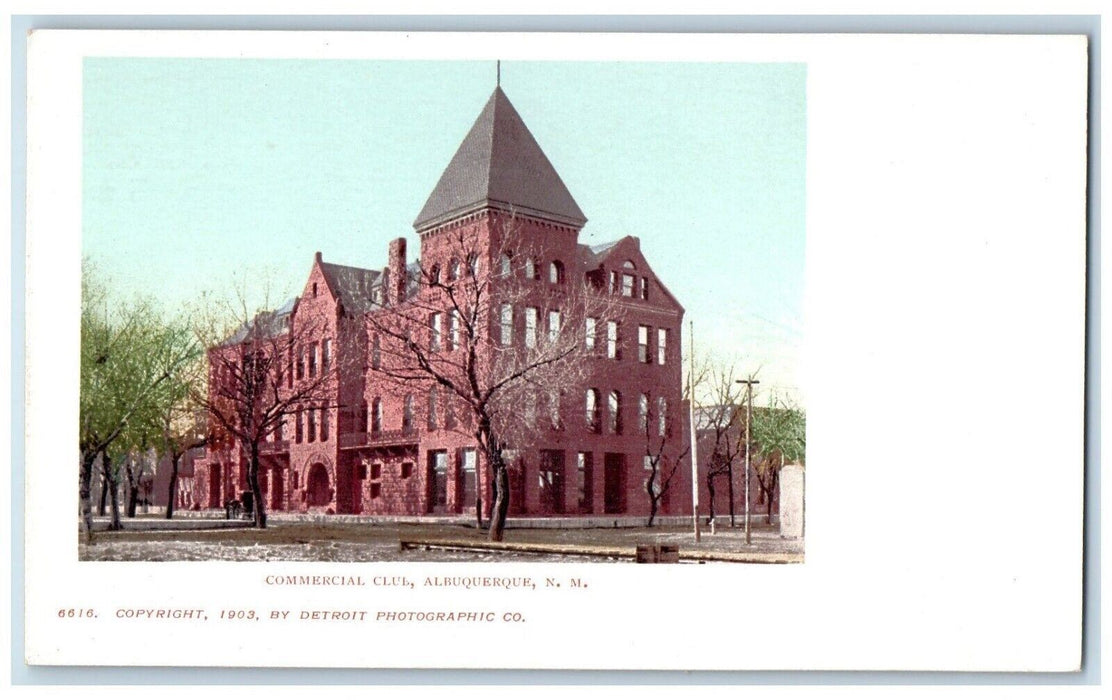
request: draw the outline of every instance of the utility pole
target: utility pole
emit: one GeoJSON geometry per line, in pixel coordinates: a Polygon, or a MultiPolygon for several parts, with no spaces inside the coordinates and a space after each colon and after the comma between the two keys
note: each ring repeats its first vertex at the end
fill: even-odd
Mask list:
{"type": "Polygon", "coordinates": [[[689,404],[689,416],[690,424],[689,437],[691,444],[692,511],[694,538],[696,543],[700,542],[700,533],[698,507],[698,478],[697,439],[695,414],[694,379],[694,347],[693,322],[689,322],[689,333],[690,367],[688,382],[689,404]]]}
{"type": "Polygon", "coordinates": [[[754,384],[760,383],[751,376],[746,379],[736,381],[747,385],[745,435],[745,487],[744,491],[745,507],[745,532],[746,544],[751,544],[750,513],[750,457],[751,447],[750,436],[752,397],[752,389],[754,384]]]}

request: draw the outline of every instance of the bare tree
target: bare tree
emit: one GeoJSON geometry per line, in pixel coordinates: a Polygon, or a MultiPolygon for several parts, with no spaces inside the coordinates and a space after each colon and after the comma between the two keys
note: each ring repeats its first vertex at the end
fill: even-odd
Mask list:
{"type": "Polygon", "coordinates": [[[708,522],[716,518],[715,507],[716,485],[721,479],[726,478],[728,493],[728,510],[732,528],[735,524],[734,466],[743,451],[739,440],[741,426],[744,420],[744,413],[740,405],[744,391],[735,381],[735,363],[721,364],[706,361],[701,384],[696,384],[696,391],[702,404],[698,409],[698,430],[709,443],[709,454],[705,476],[708,493],[708,522]]]}
{"type": "MultiPolygon", "coordinates": [[[[528,424],[526,407],[555,396],[557,403],[561,386],[578,386],[587,375],[594,350],[587,347],[584,337],[586,318],[617,319],[620,313],[613,300],[582,280],[563,279],[564,269],[539,270],[534,266],[543,252],[522,235],[521,223],[515,213],[492,213],[493,241],[464,226],[448,232],[435,260],[421,263],[418,293],[367,315],[369,332],[379,337],[380,361],[371,364],[373,373],[406,388],[440,386],[448,409],[461,419],[461,428],[475,439],[494,488],[488,537],[493,541],[501,541],[510,504],[509,472],[505,452],[523,445],[534,428],[528,424]],[[527,278],[539,278],[543,273],[563,283],[558,292],[532,284],[527,278]],[[524,318],[524,334],[517,320],[524,318]]],[[[481,525],[483,505],[480,487],[476,489],[476,517],[481,525]]]]}
{"type": "MultiPolygon", "coordinates": [[[[677,437],[674,432],[670,412],[674,411],[674,407],[669,407],[662,397],[653,397],[651,393],[646,393],[639,396],[638,415],[639,421],[638,432],[645,436],[644,466],[649,473],[644,483],[650,504],[650,510],[647,526],[652,527],[662,502],[669,493],[681,465],[691,450],[691,440],[684,441],[682,450],[677,451],[677,437]]],[[[684,398],[688,398],[686,387],[684,398]]]]}
{"type": "Polygon", "coordinates": [[[302,412],[321,412],[337,406],[337,389],[347,355],[323,350],[318,357],[318,346],[324,339],[324,322],[310,314],[296,315],[297,300],[292,300],[277,310],[268,310],[264,299],[263,310],[251,313],[242,288],[235,303],[225,304],[208,301],[199,312],[198,334],[207,348],[208,372],[207,388],[194,390],[192,400],[206,411],[210,424],[208,432],[214,447],[236,449],[247,459],[247,485],[252,494],[253,521],[256,527],[264,529],[268,523],[259,474],[263,444],[284,434],[287,420],[302,412]],[[312,353],[306,367],[306,352],[312,353]]]}

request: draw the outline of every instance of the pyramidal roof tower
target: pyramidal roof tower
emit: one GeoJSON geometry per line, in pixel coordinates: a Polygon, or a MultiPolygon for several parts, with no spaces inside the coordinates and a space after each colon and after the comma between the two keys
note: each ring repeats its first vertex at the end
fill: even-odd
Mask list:
{"type": "Polygon", "coordinates": [[[586,218],[550,162],[501,88],[497,86],[448,165],[414,223],[415,229],[420,232],[485,207],[499,208],[580,228],[586,223],[586,218]]]}

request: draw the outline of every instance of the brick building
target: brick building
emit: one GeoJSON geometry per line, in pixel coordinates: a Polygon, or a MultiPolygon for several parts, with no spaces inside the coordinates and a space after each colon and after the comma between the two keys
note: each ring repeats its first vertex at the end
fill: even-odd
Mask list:
{"type": "MultiPolygon", "coordinates": [[[[418,260],[409,261],[405,237],[390,242],[386,268],[373,270],[335,264],[316,254],[301,295],[267,316],[266,334],[292,340],[284,389],[343,365],[326,397],[294,412],[260,450],[260,483],[270,511],[390,515],[467,514],[479,489],[488,516],[492,481],[472,433],[457,423],[444,388],[416,376],[407,383],[382,376],[380,334],[385,319],[410,309],[430,309],[419,343],[447,353],[456,351],[457,317],[437,311],[441,292],[432,282],[489,272],[518,294],[513,305],[492,293],[483,315],[500,347],[531,347],[541,336],[574,326],[582,344],[589,349],[574,385],[562,385],[542,411],[544,425],[521,433],[508,447],[510,516],[587,515],[646,515],[651,507],[645,484],[653,443],[677,471],[660,504],[660,514],[690,514],[690,466],[686,461],[687,423],[681,388],[681,306],[652,271],[635,236],[588,247],[577,240],[587,219],[501,88],[496,88],[445,170],[413,224],[421,245],[418,260]],[[575,319],[561,315],[575,284],[606,302],[612,316],[575,319]],[[474,242],[472,255],[460,256],[456,248],[461,240],[474,242]],[[312,337],[297,334],[311,325],[312,337]]],[[[247,488],[247,458],[239,448],[224,443],[195,461],[192,497],[199,508],[218,508],[247,488]]],[[[232,353],[250,335],[245,330],[209,353],[232,353]]],[[[530,426],[537,423],[535,404],[521,406],[530,426]]]]}

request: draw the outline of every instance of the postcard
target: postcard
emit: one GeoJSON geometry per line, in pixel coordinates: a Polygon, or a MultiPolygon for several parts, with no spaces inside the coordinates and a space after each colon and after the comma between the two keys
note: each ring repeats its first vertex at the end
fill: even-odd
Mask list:
{"type": "Polygon", "coordinates": [[[345,668],[1074,670],[1080,664],[1085,302],[1087,46],[1084,37],[36,31],[28,39],[26,650],[27,664],[345,668]],[[1023,380],[1053,366],[1055,381],[1023,380]]]}

